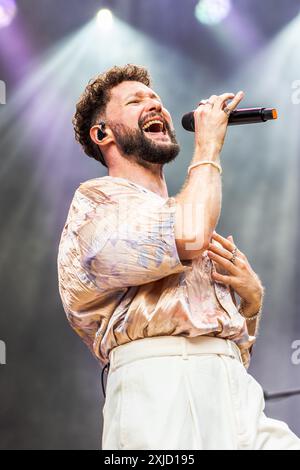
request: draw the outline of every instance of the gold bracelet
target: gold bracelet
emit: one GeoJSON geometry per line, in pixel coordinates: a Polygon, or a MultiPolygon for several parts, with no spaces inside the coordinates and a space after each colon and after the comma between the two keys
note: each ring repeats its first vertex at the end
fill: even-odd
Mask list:
{"type": "Polygon", "coordinates": [[[188,175],[189,175],[191,170],[196,167],[200,165],[206,164],[210,164],[217,168],[220,173],[221,176],[222,172],[222,169],[220,165],[212,161],[206,160],[205,161],[201,161],[193,164],[188,167],[188,175]]]}

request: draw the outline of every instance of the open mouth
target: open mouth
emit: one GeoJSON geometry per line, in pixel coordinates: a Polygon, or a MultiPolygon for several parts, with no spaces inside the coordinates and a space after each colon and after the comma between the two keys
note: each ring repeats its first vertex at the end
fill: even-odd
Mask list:
{"type": "Polygon", "coordinates": [[[142,128],[145,133],[150,137],[161,137],[159,138],[166,136],[167,133],[165,124],[160,120],[154,119],[152,119],[145,123],[143,127],[142,128]]]}

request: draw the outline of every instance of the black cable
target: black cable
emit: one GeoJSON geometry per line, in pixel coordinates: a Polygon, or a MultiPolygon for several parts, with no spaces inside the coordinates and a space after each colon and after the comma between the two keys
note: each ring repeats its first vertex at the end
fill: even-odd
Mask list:
{"type": "Polygon", "coordinates": [[[269,393],[265,391],[264,392],[264,397],[266,401],[271,400],[288,398],[293,396],[300,395],[300,389],[296,390],[288,390],[280,392],[274,393],[269,393]]]}
{"type": "Polygon", "coordinates": [[[105,399],[106,397],[106,396],[104,384],[104,376],[105,370],[107,370],[107,374],[108,374],[110,365],[109,361],[102,369],[101,378],[102,391],[105,399]]]}

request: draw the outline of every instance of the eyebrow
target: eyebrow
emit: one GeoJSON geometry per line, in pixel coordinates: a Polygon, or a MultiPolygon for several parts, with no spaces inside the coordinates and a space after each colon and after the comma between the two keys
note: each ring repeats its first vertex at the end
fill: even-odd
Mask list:
{"type": "Polygon", "coordinates": [[[160,101],[162,101],[160,97],[156,94],[154,92],[147,94],[149,93],[144,93],[143,91],[139,91],[137,92],[128,96],[127,97],[125,101],[132,97],[143,97],[148,95],[149,96],[152,98],[155,98],[159,100],[160,101]]]}

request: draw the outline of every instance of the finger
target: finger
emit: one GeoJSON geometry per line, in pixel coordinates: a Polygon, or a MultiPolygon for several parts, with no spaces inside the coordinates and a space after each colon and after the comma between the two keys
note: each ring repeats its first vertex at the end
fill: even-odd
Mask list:
{"type": "Polygon", "coordinates": [[[219,274],[224,274],[228,275],[228,272],[217,263],[216,262],[214,262],[213,261],[214,265],[216,272],[221,273],[219,274]]]}
{"type": "Polygon", "coordinates": [[[209,250],[207,253],[210,259],[211,259],[227,270],[229,272],[234,275],[237,275],[239,272],[235,264],[230,261],[222,256],[213,252],[214,251],[209,250]]]}
{"type": "Polygon", "coordinates": [[[211,95],[208,100],[208,104],[212,104],[211,105],[212,108],[215,104],[218,97],[216,96],[218,95],[211,95]]]}
{"type": "Polygon", "coordinates": [[[220,256],[226,259],[227,260],[232,264],[239,269],[243,269],[245,265],[244,256],[243,254],[238,251],[237,252],[238,256],[235,259],[234,263],[231,262],[233,254],[232,251],[227,250],[217,245],[210,243],[208,247],[209,250],[215,254],[220,256]]]}
{"type": "Polygon", "coordinates": [[[224,94],[219,96],[215,95],[211,95],[208,99],[204,99],[199,102],[198,105],[207,105],[205,104],[211,105],[211,104],[213,105],[218,102],[221,103],[226,99],[230,99],[234,98],[235,95],[232,93],[224,93],[224,94]]]}
{"type": "Polygon", "coordinates": [[[216,97],[215,103],[216,107],[218,105],[219,108],[222,109],[224,104],[225,104],[227,100],[236,98],[234,93],[224,93],[216,97]]]}
{"type": "MultiPolygon", "coordinates": [[[[244,93],[243,91],[239,91],[228,105],[226,105],[229,110],[234,110],[242,100],[244,97],[244,93]]],[[[225,102],[224,105],[226,104],[225,102]]]]}
{"type": "Polygon", "coordinates": [[[200,110],[200,112],[203,112],[203,110],[208,110],[212,109],[213,105],[213,104],[208,102],[208,100],[203,100],[199,102],[195,111],[197,114],[200,110]]]}
{"type": "Polygon", "coordinates": [[[218,98],[217,95],[212,95],[207,99],[202,100],[198,103],[198,107],[201,106],[206,106],[206,105],[210,108],[212,108],[213,107],[216,100],[218,98]]]}
{"type": "Polygon", "coordinates": [[[214,231],[212,235],[212,238],[221,243],[223,246],[225,248],[231,252],[232,252],[235,247],[234,243],[223,237],[221,235],[214,231]]]}
{"type": "Polygon", "coordinates": [[[198,104],[198,106],[209,104],[208,101],[208,99],[205,99],[201,100],[198,104]]]}
{"type": "MultiPolygon", "coordinates": [[[[235,242],[232,235],[230,235],[227,237],[229,240],[233,245],[233,246],[237,248],[235,242]]],[[[237,252],[240,257],[244,257],[244,255],[238,248],[237,251],[237,252]]]]}
{"type": "Polygon", "coordinates": [[[212,276],[215,281],[223,283],[223,284],[231,286],[233,280],[231,276],[223,275],[213,271],[212,276]]]}
{"type": "MultiPolygon", "coordinates": [[[[208,249],[216,254],[221,256],[226,259],[230,261],[232,257],[232,251],[229,250],[211,243],[209,243],[208,248],[208,249]]],[[[237,257],[235,263],[239,261],[238,260],[237,257]]]]}
{"type": "Polygon", "coordinates": [[[234,241],[232,235],[230,235],[226,238],[228,238],[230,242],[234,244],[234,241]]]}
{"type": "MultiPolygon", "coordinates": [[[[222,237],[221,235],[214,231],[211,237],[220,243],[221,243],[223,247],[227,249],[231,254],[236,247],[232,235],[227,238],[222,237]],[[231,237],[232,241],[229,240],[229,237],[231,237]]],[[[238,257],[236,258],[235,263],[236,263],[242,260],[246,260],[246,257],[243,252],[242,252],[238,249],[237,249],[237,253],[238,257]]]]}

